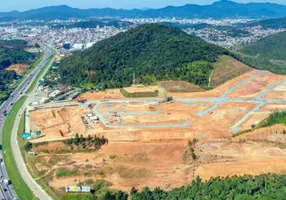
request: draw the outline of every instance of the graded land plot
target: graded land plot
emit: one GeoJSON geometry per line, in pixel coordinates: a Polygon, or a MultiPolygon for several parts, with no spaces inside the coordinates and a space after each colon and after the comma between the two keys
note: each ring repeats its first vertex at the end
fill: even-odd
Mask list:
{"type": "Polygon", "coordinates": [[[262,121],[270,115],[268,114],[252,114],[248,120],[243,123],[240,127],[241,130],[247,130],[252,129],[252,125],[256,125],[255,126],[259,124],[262,121]]]}
{"type": "Polygon", "coordinates": [[[285,100],[286,98],[286,92],[270,92],[263,97],[265,99],[270,99],[281,100],[285,100]]]}
{"type": "Polygon", "coordinates": [[[94,100],[105,99],[120,99],[125,97],[121,94],[120,89],[111,89],[109,90],[102,91],[96,92],[88,92],[83,94],[78,97],[78,99],[94,100]]]}
{"type": "Polygon", "coordinates": [[[236,86],[239,83],[244,80],[261,72],[262,71],[256,70],[252,70],[242,74],[242,75],[230,80],[223,84],[212,90],[207,91],[203,92],[185,93],[169,93],[169,96],[181,98],[196,97],[218,97],[228,90],[232,87],[236,86]]]}
{"type": "Polygon", "coordinates": [[[157,90],[158,91],[161,89],[157,86],[136,86],[134,87],[125,87],[124,89],[129,93],[135,93],[140,92],[138,93],[153,92],[157,90]]]}
{"type": "Polygon", "coordinates": [[[260,93],[277,82],[284,78],[286,78],[285,77],[281,75],[278,75],[268,72],[266,74],[255,78],[246,83],[244,86],[240,87],[229,95],[229,97],[236,98],[254,98],[260,93]]]}
{"type": "Polygon", "coordinates": [[[187,102],[183,102],[179,103],[181,105],[179,106],[170,107],[169,106],[168,111],[177,111],[181,110],[183,113],[184,111],[191,114],[192,115],[198,115],[196,114],[200,111],[208,110],[207,109],[215,105],[217,103],[215,102],[200,102],[191,101],[187,102]]]}
{"type": "MultiPolygon", "coordinates": [[[[118,117],[120,121],[122,121],[121,125],[136,125],[141,124],[139,125],[156,124],[174,124],[186,123],[190,122],[191,118],[191,116],[187,114],[169,114],[151,115],[146,114],[142,115],[121,115],[118,117]]],[[[110,119],[113,120],[113,118],[110,119]]]]}
{"type": "Polygon", "coordinates": [[[213,73],[212,74],[211,81],[210,85],[216,87],[230,80],[247,72],[251,70],[251,68],[243,63],[239,62],[239,61],[228,56],[222,56],[218,59],[220,60],[215,64],[213,73]]]}
{"type": "Polygon", "coordinates": [[[271,145],[275,146],[277,143],[277,146],[281,145],[285,150],[286,146],[286,136],[284,133],[286,130],[286,126],[284,125],[279,124],[269,127],[267,127],[259,129],[254,129],[253,131],[246,134],[244,134],[234,138],[235,141],[240,141],[244,140],[251,141],[257,141],[262,142],[260,141],[271,142],[270,145],[271,147],[271,145]]]}
{"type": "Polygon", "coordinates": [[[152,105],[150,102],[146,101],[142,102],[138,102],[120,103],[113,102],[107,103],[101,103],[99,106],[98,110],[103,113],[110,112],[127,112],[144,111],[152,111],[152,105]]]}
{"type": "Polygon", "coordinates": [[[274,89],[273,91],[282,92],[286,92],[286,84],[283,84],[279,85],[275,88],[274,89]]]}
{"type": "Polygon", "coordinates": [[[30,116],[31,130],[33,132],[37,131],[41,131],[43,136],[45,140],[58,139],[64,137],[72,137],[75,133],[86,134],[88,133],[88,129],[84,124],[81,118],[84,114],[83,109],[79,106],[71,106],[73,107],[68,107],[49,109],[43,109],[30,112],[30,116]]]}
{"type": "Polygon", "coordinates": [[[261,111],[281,111],[286,110],[286,104],[267,104],[263,106],[260,110],[261,111]]]}
{"type": "Polygon", "coordinates": [[[223,162],[218,162],[203,164],[201,164],[196,172],[196,175],[199,175],[203,180],[207,180],[213,177],[221,176],[222,177],[237,175],[246,175],[244,174],[257,175],[263,173],[284,173],[286,169],[284,164],[286,161],[286,152],[277,147],[273,147],[263,144],[251,142],[238,143],[230,142],[220,142],[216,143],[208,143],[202,144],[202,149],[204,153],[212,155],[216,157],[220,157],[229,158],[223,162]]]}
{"type": "Polygon", "coordinates": [[[239,119],[245,115],[250,110],[257,104],[253,103],[235,103],[227,102],[229,103],[224,103],[219,107],[212,112],[202,118],[198,118],[193,124],[194,129],[198,128],[199,129],[209,129],[218,130],[226,132],[228,132],[230,127],[239,119]]]}

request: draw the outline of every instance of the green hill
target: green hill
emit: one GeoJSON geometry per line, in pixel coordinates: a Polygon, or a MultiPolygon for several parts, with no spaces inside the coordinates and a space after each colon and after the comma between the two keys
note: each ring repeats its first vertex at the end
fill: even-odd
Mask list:
{"type": "Polygon", "coordinates": [[[249,64],[249,65],[258,67],[258,68],[267,70],[271,71],[275,73],[286,74],[286,32],[280,32],[282,33],[275,34],[267,37],[260,40],[255,43],[248,45],[242,48],[241,52],[246,55],[247,55],[243,60],[249,64]]]}
{"type": "Polygon", "coordinates": [[[261,26],[266,29],[266,28],[277,29],[282,28],[286,28],[286,18],[274,18],[276,19],[272,19],[260,20],[259,21],[244,25],[246,26],[250,26],[252,27],[257,26],[261,26]]]}
{"type": "Polygon", "coordinates": [[[220,56],[229,54],[228,51],[220,47],[208,43],[194,36],[189,35],[182,31],[176,28],[157,24],[151,24],[147,25],[143,25],[125,32],[103,41],[96,43],[93,47],[82,52],[75,53],[73,56],[63,59],[60,68],[61,81],[66,84],[73,85],[86,85],[91,83],[97,87],[107,88],[127,86],[132,85],[132,75],[136,72],[137,83],[148,84],[163,80],[181,80],[190,82],[198,85],[204,87],[208,86],[210,74],[214,68],[214,64],[219,60],[220,56]]]}
{"type": "Polygon", "coordinates": [[[35,55],[27,52],[24,49],[28,43],[26,41],[20,40],[0,40],[0,101],[6,98],[7,98],[9,92],[8,90],[8,86],[12,83],[15,78],[16,80],[17,74],[13,71],[7,71],[4,69],[8,67],[12,64],[29,64],[33,61],[31,60],[34,59],[35,55]]]}
{"type": "Polygon", "coordinates": [[[26,64],[30,62],[28,61],[32,59],[36,56],[31,53],[25,51],[24,49],[28,43],[27,41],[21,40],[0,40],[0,69],[3,69],[8,67],[12,64],[26,64]]]}

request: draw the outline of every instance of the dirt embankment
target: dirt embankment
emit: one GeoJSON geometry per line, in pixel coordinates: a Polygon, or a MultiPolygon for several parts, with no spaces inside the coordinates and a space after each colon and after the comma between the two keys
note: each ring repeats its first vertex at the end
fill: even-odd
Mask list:
{"type": "Polygon", "coordinates": [[[11,70],[15,71],[18,75],[23,75],[27,72],[28,68],[28,65],[20,64],[15,64],[13,65],[9,66],[11,67],[6,68],[6,70],[10,70],[13,71],[11,70]]]}
{"type": "Polygon", "coordinates": [[[236,141],[243,140],[262,141],[267,141],[271,142],[278,143],[286,144],[286,126],[284,125],[273,125],[275,126],[263,128],[255,130],[252,132],[239,136],[235,138],[236,141]]]}

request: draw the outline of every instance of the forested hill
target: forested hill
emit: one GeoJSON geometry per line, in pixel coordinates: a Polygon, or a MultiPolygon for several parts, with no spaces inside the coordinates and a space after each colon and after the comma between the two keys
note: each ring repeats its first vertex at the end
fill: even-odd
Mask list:
{"type": "Polygon", "coordinates": [[[36,56],[31,53],[25,51],[24,48],[26,47],[27,43],[27,41],[21,40],[0,40],[0,70],[8,67],[12,64],[22,64],[29,63],[27,62],[35,57],[36,56]]]}
{"type": "Polygon", "coordinates": [[[273,29],[286,28],[286,18],[276,18],[274,19],[270,19],[262,20],[248,24],[245,24],[245,26],[253,26],[251,27],[258,26],[262,26],[264,28],[271,28],[273,29]]]}
{"type": "Polygon", "coordinates": [[[93,47],[82,52],[77,53],[70,57],[63,59],[60,68],[61,79],[63,83],[74,85],[82,85],[93,82],[94,86],[106,88],[128,86],[132,84],[132,74],[136,73],[137,83],[150,84],[162,80],[183,80],[191,82],[201,86],[206,86],[212,69],[214,64],[218,59],[220,55],[226,55],[230,53],[222,48],[208,43],[194,36],[189,35],[182,31],[173,27],[155,24],[143,25],[125,32],[103,41],[96,43],[93,47]]]}
{"type": "Polygon", "coordinates": [[[27,44],[27,42],[22,40],[0,40],[0,101],[6,98],[7,98],[9,91],[8,87],[13,81],[17,76],[18,75],[14,72],[16,71],[11,71],[3,70],[8,67],[12,64],[30,64],[31,62],[30,60],[34,58],[36,56],[33,54],[29,53],[24,50],[27,44]]]}
{"type": "Polygon", "coordinates": [[[286,74],[286,32],[280,32],[282,33],[275,34],[267,37],[260,40],[255,43],[246,46],[240,51],[245,54],[254,57],[249,61],[252,63],[248,63],[252,66],[255,66],[259,68],[264,69],[271,71],[275,73],[286,74]]]}

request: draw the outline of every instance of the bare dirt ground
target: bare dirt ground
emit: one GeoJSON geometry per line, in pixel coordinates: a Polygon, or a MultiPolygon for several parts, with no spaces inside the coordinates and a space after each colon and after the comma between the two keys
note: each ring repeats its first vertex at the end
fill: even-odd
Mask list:
{"type": "MultiPolygon", "coordinates": [[[[227,176],[249,174],[257,174],[267,172],[282,172],[285,170],[286,152],[276,147],[270,147],[264,144],[250,142],[242,143],[225,140],[221,141],[210,141],[203,143],[198,143],[194,149],[199,159],[193,160],[183,155],[186,150],[187,142],[183,141],[170,141],[166,142],[146,143],[142,142],[130,143],[110,143],[97,152],[93,153],[80,153],[65,155],[53,155],[56,156],[65,156],[65,162],[58,160],[48,165],[50,169],[55,169],[54,174],[49,183],[54,188],[62,188],[67,184],[76,184],[90,180],[103,179],[111,183],[110,189],[120,189],[128,192],[133,185],[137,188],[142,188],[147,185],[153,189],[158,186],[165,190],[169,190],[190,183],[196,176],[200,176],[205,180],[217,176],[227,176]],[[77,169],[77,173],[70,176],[56,177],[56,173],[59,168],[64,168],[71,171],[77,169]]],[[[41,169],[43,174],[49,172],[43,163],[47,163],[50,158],[48,155],[42,154],[38,156],[39,161],[38,168],[41,169]]]]}
{"type": "Polygon", "coordinates": [[[127,87],[123,88],[129,93],[142,92],[153,92],[157,90],[158,90],[158,86],[137,86],[135,87],[127,87]]]}
{"type": "Polygon", "coordinates": [[[97,100],[100,99],[120,99],[125,97],[121,94],[121,93],[119,89],[115,89],[113,90],[109,90],[98,92],[90,92],[80,95],[78,99],[97,100]]]}
{"type": "Polygon", "coordinates": [[[241,127],[242,130],[245,130],[252,129],[252,125],[255,125],[260,124],[258,123],[262,121],[270,115],[268,114],[254,114],[256,115],[252,115],[241,127]]]}
{"type": "Polygon", "coordinates": [[[31,123],[31,131],[33,132],[41,130],[42,134],[45,138],[47,140],[51,139],[52,140],[59,138],[68,136],[72,136],[76,133],[86,134],[88,131],[81,120],[81,116],[84,116],[83,110],[80,106],[74,107],[68,107],[51,109],[47,109],[37,110],[30,113],[31,123]]]}
{"type": "Polygon", "coordinates": [[[265,105],[259,110],[264,111],[275,111],[282,110],[286,110],[286,104],[282,105],[284,104],[267,104],[265,105]]]}
{"type": "MultiPolygon", "coordinates": [[[[166,190],[188,184],[198,175],[205,180],[215,176],[227,176],[249,174],[254,175],[267,172],[286,173],[286,151],[286,137],[283,133],[285,126],[279,125],[254,131],[244,135],[232,138],[231,126],[258,104],[246,102],[237,103],[233,102],[224,102],[210,113],[200,118],[197,113],[214,106],[216,102],[175,102],[152,105],[148,101],[127,103],[105,102],[99,106],[99,112],[106,113],[106,120],[111,121],[118,117],[123,125],[179,123],[189,122],[191,126],[176,128],[114,129],[103,126],[101,122],[97,125],[91,125],[90,129],[86,129],[80,118],[92,110],[79,107],[42,110],[31,112],[32,131],[42,129],[46,136],[35,141],[43,141],[62,137],[58,132],[76,133],[103,136],[110,141],[97,152],[77,152],[70,154],[44,153],[48,150],[57,150],[61,148],[60,141],[33,149],[40,154],[29,159],[30,165],[35,168],[34,178],[43,177],[49,186],[60,192],[67,185],[86,184],[92,186],[96,180],[102,179],[109,182],[109,188],[130,191],[132,185],[139,189],[147,185],[153,189],[158,186],[166,190]],[[194,147],[197,159],[193,160],[189,154],[188,141],[194,138],[198,138],[198,142],[194,147]],[[65,170],[66,174],[59,176],[59,170],[65,170]],[[150,112],[159,112],[142,115],[140,112],[150,112]],[[112,112],[118,112],[115,117],[110,117],[112,112]],[[139,112],[138,114],[131,114],[127,112],[139,112]]],[[[283,78],[283,76],[269,74],[255,79],[234,91],[230,96],[239,97],[255,98],[258,93],[283,78]]],[[[260,72],[256,70],[251,70],[211,91],[190,93],[169,93],[169,96],[178,97],[217,97],[243,80],[260,72]]],[[[281,104],[266,104],[256,112],[263,112],[252,115],[240,126],[241,130],[250,129],[251,125],[257,123],[267,117],[270,113],[262,111],[277,110],[286,110],[286,105],[281,104]]],[[[118,90],[109,90],[105,92],[86,93],[80,97],[88,100],[119,99],[124,98],[118,90]]],[[[278,99],[286,98],[283,92],[269,92],[270,98],[278,99]]]]}
{"type": "MultiPolygon", "coordinates": [[[[235,138],[236,141],[243,140],[262,141],[266,141],[273,142],[277,143],[286,144],[286,134],[283,134],[284,129],[286,132],[286,126],[282,125],[273,125],[275,126],[259,129],[244,135],[239,136],[235,138]]],[[[285,144],[285,148],[286,148],[286,146],[285,144]]]]}
{"type": "Polygon", "coordinates": [[[28,69],[28,65],[20,64],[16,64],[12,65],[5,69],[8,70],[13,70],[19,75],[24,75],[28,69]]]}
{"type": "Polygon", "coordinates": [[[258,77],[248,82],[245,86],[240,88],[236,90],[231,94],[229,96],[234,98],[237,97],[252,98],[256,97],[259,93],[272,85],[282,79],[286,77],[270,73],[268,73],[263,76],[258,77]]]}
{"type": "Polygon", "coordinates": [[[286,84],[282,85],[280,85],[275,88],[274,87],[274,91],[282,92],[286,92],[286,84]]]}
{"type": "Polygon", "coordinates": [[[264,96],[264,98],[269,99],[270,99],[285,100],[286,98],[286,92],[271,92],[267,94],[264,96]]]}

